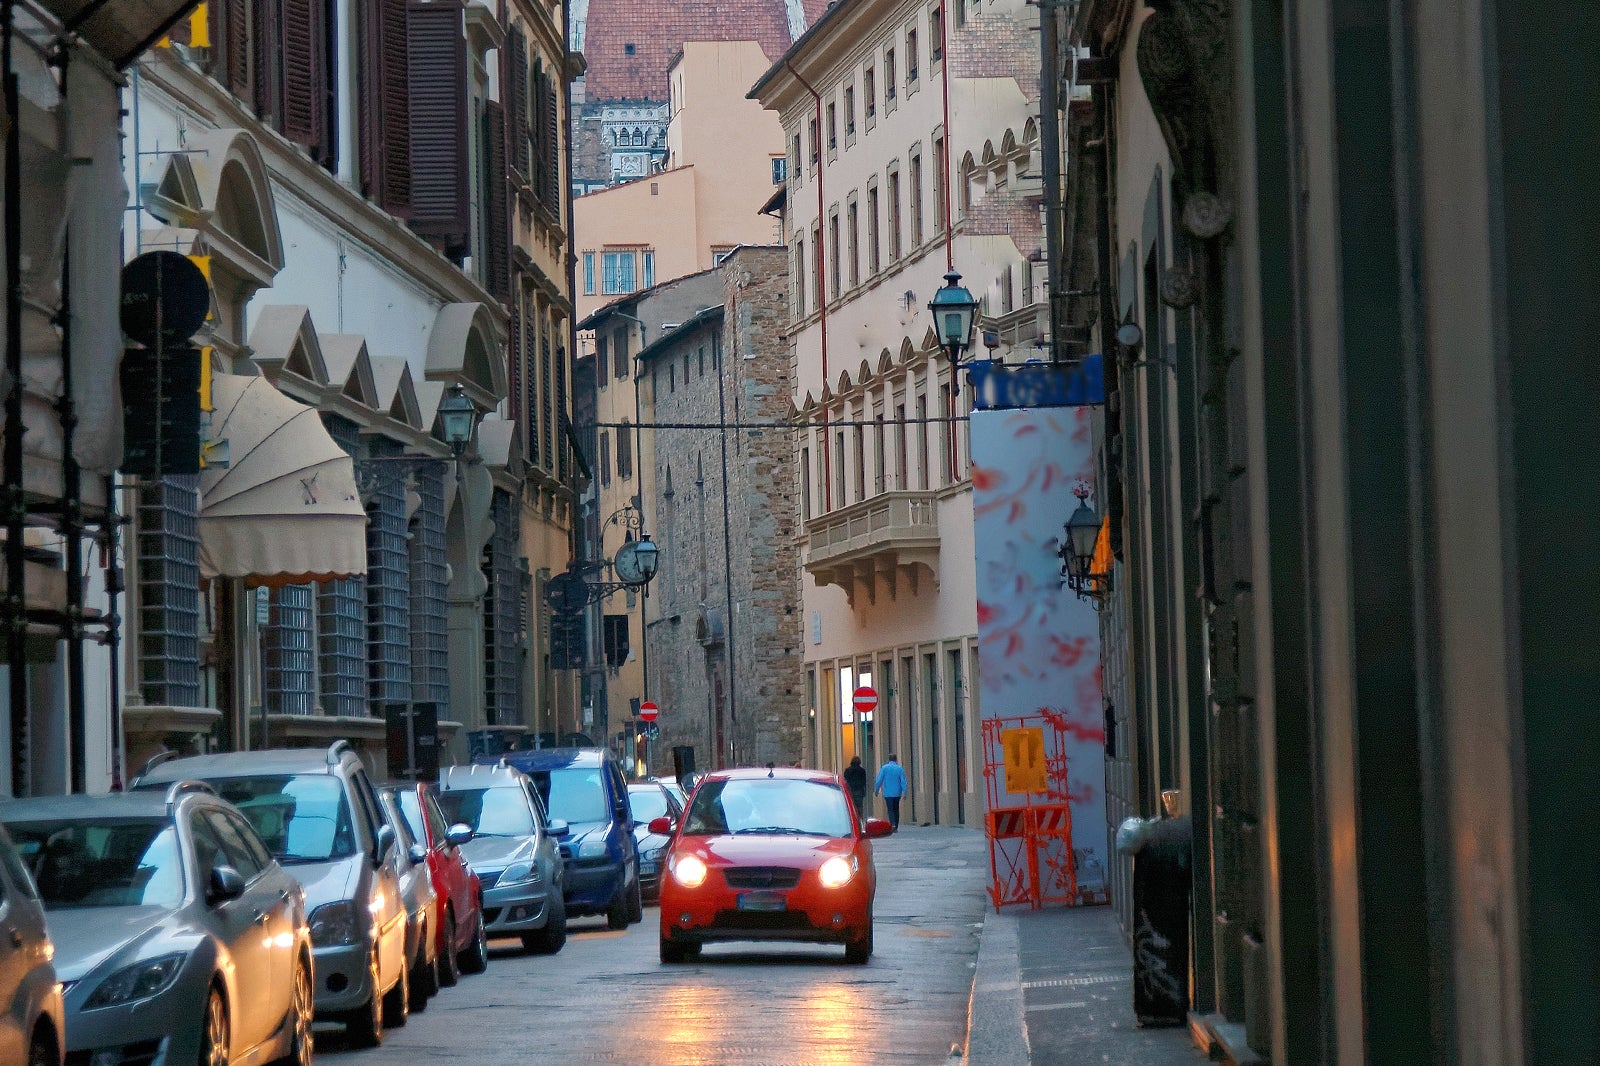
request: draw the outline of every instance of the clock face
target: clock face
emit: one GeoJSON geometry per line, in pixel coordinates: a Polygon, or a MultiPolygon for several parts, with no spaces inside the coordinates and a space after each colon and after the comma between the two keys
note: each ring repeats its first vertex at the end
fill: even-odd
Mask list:
{"type": "Polygon", "coordinates": [[[636,583],[644,581],[644,576],[637,550],[638,541],[628,541],[617,553],[613,561],[613,565],[619,580],[628,583],[636,583]]]}

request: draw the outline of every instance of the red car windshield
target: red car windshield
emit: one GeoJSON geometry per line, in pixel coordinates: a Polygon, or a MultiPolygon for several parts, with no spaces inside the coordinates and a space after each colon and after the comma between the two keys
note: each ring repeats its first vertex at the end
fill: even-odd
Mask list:
{"type": "Polygon", "coordinates": [[[842,790],[832,782],[789,778],[723,779],[704,780],[694,794],[685,822],[684,835],[765,834],[797,834],[841,838],[854,836],[848,805],[842,790]]]}

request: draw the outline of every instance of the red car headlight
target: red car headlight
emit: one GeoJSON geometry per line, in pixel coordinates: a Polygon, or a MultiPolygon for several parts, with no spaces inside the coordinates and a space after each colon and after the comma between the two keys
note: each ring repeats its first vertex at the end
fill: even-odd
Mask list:
{"type": "Polygon", "coordinates": [[[831,857],[822,864],[818,872],[821,885],[826,888],[839,888],[849,883],[858,870],[858,862],[855,855],[849,857],[839,856],[831,857]]]}
{"type": "Polygon", "coordinates": [[[693,855],[686,855],[677,858],[672,862],[671,871],[674,878],[680,885],[689,888],[699,887],[705,880],[708,872],[705,862],[693,855]]]}

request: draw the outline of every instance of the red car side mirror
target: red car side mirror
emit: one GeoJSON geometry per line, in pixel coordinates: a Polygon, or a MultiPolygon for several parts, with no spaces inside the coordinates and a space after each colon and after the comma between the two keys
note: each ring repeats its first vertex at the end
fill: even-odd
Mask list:
{"type": "Polygon", "coordinates": [[[656,835],[667,836],[671,835],[674,830],[673,820],[668,816],[659,816],[650,820],[648,827],[649,832],[656,835]]]}
{"type": "Polygon", "coordinates": [[[865,821],[864,829],[866,837],[875,838],[890,835],[893,830],[892,823],[885,819],[870,817],[865,821]]]}

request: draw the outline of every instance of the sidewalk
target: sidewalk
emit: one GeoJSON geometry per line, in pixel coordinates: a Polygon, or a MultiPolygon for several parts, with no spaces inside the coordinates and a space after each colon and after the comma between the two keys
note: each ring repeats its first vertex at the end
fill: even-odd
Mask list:
{"type": "Polygon", "coordinates": [[[1002,914],[986,911],[974,978],[965,1066],[1055,1066],[1068,1063],[1113,1066],[1195,1066],[1208,1060],[1191,1042],[1187,1028],[1141,1029],[1135,1025],[1132,1006],[1132,961],[1110,906],[1032,910],[1013,908],[1002,914]]]}

